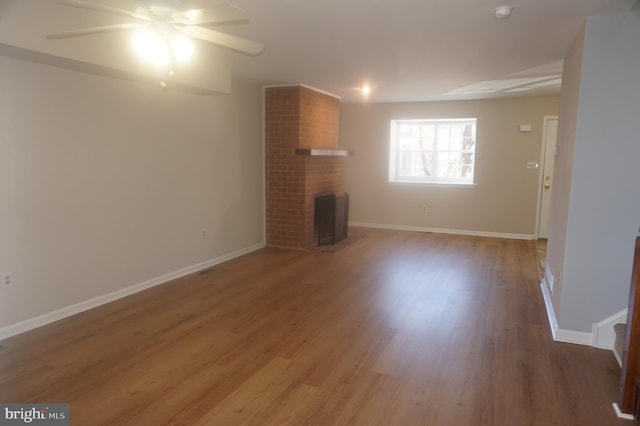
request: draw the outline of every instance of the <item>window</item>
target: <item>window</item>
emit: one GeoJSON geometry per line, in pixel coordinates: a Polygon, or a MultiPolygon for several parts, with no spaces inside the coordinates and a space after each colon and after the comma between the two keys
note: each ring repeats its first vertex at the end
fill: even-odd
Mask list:
{"type": "Polygon", "coordinates": [[[391,120],[389,176],[389,182],[408,182],[448,184],[474,184],[474,170],[476,135],[476,119],[471,117],[466,119],[410,120],[391,120]]]}

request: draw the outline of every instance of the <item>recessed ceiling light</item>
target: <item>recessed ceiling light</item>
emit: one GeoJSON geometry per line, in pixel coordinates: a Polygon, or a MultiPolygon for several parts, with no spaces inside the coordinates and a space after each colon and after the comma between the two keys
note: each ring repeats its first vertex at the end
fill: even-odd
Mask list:
{"type": "Polygon", "coordinates": [[[362,94],[366,96],[370,94],[371,90],[371,89],[368,85],[364,85],[361,89],[362,94]]]}
{"type": "Polygon", "coordinates": [[[511,16],[513,9],[513,7],[508,5],[498,6],[494,11],[494,16],[498,19],[500,20],[505,19],[511,16]]]}

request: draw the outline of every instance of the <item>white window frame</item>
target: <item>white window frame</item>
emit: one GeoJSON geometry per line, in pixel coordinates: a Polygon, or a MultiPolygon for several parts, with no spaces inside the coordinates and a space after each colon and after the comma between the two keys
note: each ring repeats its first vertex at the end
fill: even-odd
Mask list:
{"type": "Polygon", "coordinates": [[[475,185],[475,151],[477,135],[477,118],[447,118],[445,119],[397,119],[391,120],[390,135],[389,178],[389,183],[403,183],[424,184],[472,186],[475,185]],[[438,145],[435,141],[433,149],[417,150],[404,150],[399,145],[399,127],[403,124],[427,124],[436,126],[435,137],[437,140],[437,125],[453,124],[473,124],[473,143],[471,149],[449,150],[438,150],[438,145]],[[470,154],[473,160],[470,165],[471,172],[470,176],[464,177],[438,177],[437,166],[437,154],[444,151],[451,152],[458,152],[462,154],[470,154]],[[416,153],[419,152],[431,152],[433,160],[432,165],[434,172],[434,176],[403,176],[399,174],[401,157],[402,153],[416,153]]]}

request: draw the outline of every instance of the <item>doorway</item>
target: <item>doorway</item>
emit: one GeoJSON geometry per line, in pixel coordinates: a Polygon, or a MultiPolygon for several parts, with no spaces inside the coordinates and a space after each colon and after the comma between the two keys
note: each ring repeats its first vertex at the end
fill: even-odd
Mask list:
{"type": "Polygon", "coordinates": [[[553,174],[554,160],[557,153],[556,147],[558,116],[544,116],[543,121],[543,135],[541,157],[542,161],[539,188],[539,201],[537,236],[538,239],[548,239],[551,194],[553,186],[553,174]]]}

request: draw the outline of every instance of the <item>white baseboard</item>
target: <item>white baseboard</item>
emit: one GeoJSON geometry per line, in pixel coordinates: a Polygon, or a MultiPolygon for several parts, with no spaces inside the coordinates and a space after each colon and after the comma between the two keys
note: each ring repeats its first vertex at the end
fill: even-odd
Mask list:
{"type": "Polygon", "coordinates": [[[543,281],[540,286],[542,291],[548,318],[552,334],[554,341],[591,346],[593,345],[593,338],[592,333],[561,329],[559,328],[552,302],[550,293],[547,284],[543,281]]]}
{"type": "Polygon", "coordinates": [[[584,345],[591,346],[603,349],[613,349],[615,338],[615,334],[613,330],[613,325],[619,322],[626,322],[626,309],[615,314],[597,323],[593,324],[591,333],[571,330],[561,329],[560,330],[552,303],[550,289],[545,277],[540,285],[551,330],[554,341],[584,345]]]}
{"type": "Polygon", "coordinates": [[[423,232],[439,233],[448,234],[474,236],[501,238],[514,239],[531,240],[536,239],[536,236],[532,234],[522,234],[500,233],[478,231],[466,230],[435,228],[412,226],[385,224],[358,222],[352,222],[350,221],[348,226],[371,228],[397,230],[423,232]]]}
{"type": "Polygon", "coordinates": [[[628,309],[626,308],[597,323],[593,324],[593,346],[603,349],[613,349],[614,347],[616,336],[613,326],[618,323],[627,323],[627,315],[628,309]]]}
{"type": "Polygon", "coordinates": [[[588,346],[592,346],[593,338],[592,333],[576,331],[572,330],[558,329],[557,331],[555,340],[559,342],[569,343],[583,345],[588,346]]]}
{"type": "Polygon", "coordinates": [[[615,412],[618,418],[623,418],[621,419],[629,420],[633,421],[634,419],[633,415],[625,413],[622,412],[619,407],[617,403],[614,403],[612,404],[615,412]]]}
{"type": "Polygon", "coordinates": [[[544,301],[550,327],[553,339],[556,340],[556,337],[558,329],[558,325],[551,299],[550,293],[545,281],[541,282],[541,289],[543,296],[544,301]]]}
{"type": "Polygon", "coordinates": [[[617,362],[620,367],[622,367],[622,354],[618,354],[614,347],[614,349],[612,351],[617,362]]]}
{"type": "MultiPolygon", "coordinates": [[[[547,261],[545,264],[545,274],[541,283],[541,287],[550,324],[554,340],[558,341],[592,346],[597,348],[613,350],[615,342],[615,333],[613,327],[616,323],[626,323],[627,312],[626,308],[597,323],[592,324],[592,333],[559,329],[550,295],[553,291],[553,283],[554,277],[550,266],[547,261]]],[[[618,354],[614,354],[618,359],[618,354]]]]}
{"type": "Polygon", "coordinates": [[[554,287],[554,277],[552,269],[550,264],[548,260],[545,260],[545,267],[544,278],[549,289],[551,293],[553,293],[554,287]]]}
{"type": "Polygon", "coordinates": [[[265,243],[260,243],[199,263],[192,265],[134,285],[100,296],[31,318],[23,321],[0,328],[0,340],[40,327],[65,318],[136,293],[147,289],[202,270],[243,255],[260,249],[264,247],[265,243]]]}

